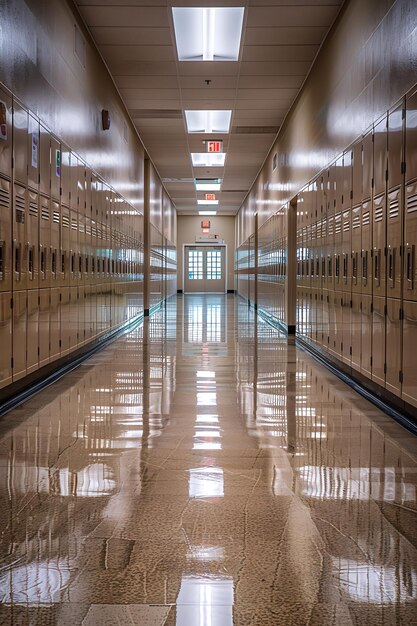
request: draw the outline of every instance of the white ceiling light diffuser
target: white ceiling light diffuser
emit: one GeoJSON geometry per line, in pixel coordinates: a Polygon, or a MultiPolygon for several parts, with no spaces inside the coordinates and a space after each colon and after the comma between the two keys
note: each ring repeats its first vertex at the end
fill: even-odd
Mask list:
{"type": "Polygon", "coordinates": [[[192,163],[194,167],[223,167],[225,162],[226,153],[191,153],[192,163]]]}
{"type": "Polygon", "coordinates": [[[196,183],[196,191],[205,191],[209,192],[213,191],[220,191],[221,187],[221,183],[204,184],[206,183],[196,183]]]}
{"type": "Polygon", "coordinates": [[[200,216],[213,216],[217,214],[217,211],[213,210],[204,211],[202,210],[198,212],[200,216]]]}
{"type": "Polygon", "coordinates": [[[197,204],[200,205],[217,205],[219,204],[219,200],[197,200],[197,204]]]}
{"type": "Polygon", "coordinates": [[[230,129],[231,116],[232,112],[231,110],[185,110],[185,114],[188,133],[229,133],[230,129]]]}
{"type": "Polygon", "coordinates": [[[172,7],[173,19],[178,57],[180,61],[238,61],[243,22],[244,7],[218,7],[206,8],[172,7]]]}

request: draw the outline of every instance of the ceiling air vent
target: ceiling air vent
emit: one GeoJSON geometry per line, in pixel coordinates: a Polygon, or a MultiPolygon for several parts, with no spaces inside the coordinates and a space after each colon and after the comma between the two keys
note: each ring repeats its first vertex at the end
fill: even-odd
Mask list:
{"type": "Polygon", "coordinates": [[[232,129],[232,134],[269,134],[276,135],[279,129],[279,126],[233,126],[232,129]]]}
{"type": "Polygon", "coordinates": [[[157,109],[131,109],[129,112],[133,119],[181,119],[183,118],[181,110],[157,109]]]}
{"type": "Polygon", "coordinates": [[[194,178],[162,178],[162,182],[165,183],[192,183],[194,182],[194,178]]]}

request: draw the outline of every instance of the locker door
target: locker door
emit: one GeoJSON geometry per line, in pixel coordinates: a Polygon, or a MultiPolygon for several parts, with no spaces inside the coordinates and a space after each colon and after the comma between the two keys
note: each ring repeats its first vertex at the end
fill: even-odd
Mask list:
{"type": "Polygon", "coordinates": [[[42,195],[40,197],[40,209],[39,232],[39,288],[46,288],[50,286],[51,278],[51,210],[50,197],[42,195]]]}
{"type": "Polygon", "coordinates": [[[13,291],[13,330],[12,334],[13,338],[13,381],[16,381],[26,375],[26,346],[27,324],[27,291],[13,291]]]}
{"type": "Polygon", "coordinates": [[[11,304],[12,292],[0,292],[0,343],[1,347],[0,354],[0,388],[4,387],[12,382],[12,312],[11,304]]]}
{"type": "Polygon", "coordinates": [[[69,352],[71,344],[71,327],[72,321],[71,321],[70,298],[70,287],[63,287],[60,294],[60,342],[61,356],[67,355],[69,352]]]}
{"type": "Polygon", "coordinates": [[[0,177],[11,181],[12,171],[12,130],[13,118],[12,97],[6,90],[0,87],[0,177]]]}
{"type": "Polygon", "coordinates": [[[57,321],[52,319],[52,308],[50,316],[50,289],[40,289],[39,292],[39,367],[42,367],[49,362],[50,330],[52,325],[52,321],[56,322],[57,321]]]}
{"type": "Polygon", "coordinates": [[[49,323],[50,354],[50,362],[60,357],[60,288],[52,288],[50,291],[49,323]]]}
{"type": "Polygon", "coordinates": [[[28,121],[28,134],[27,138],[28,164],[28,187],[34,190],[38,191],[39,186],[40,158],[40,127],[39,122],[33,115],[29,114],[28,121]]]}
{"type": "MultiPolygon", "coordinates": [[[[372,379],[381,386],[385,386],[385,352],[386,338],[385,315],[385,297],[374,296],[372,306],[372,379]]],[[[397,350],[401,347],[398,344],[397,350]]]]}
{"type": "Polygon", "coordinates": [[[371,372],[372,340],[372,271],[371,254],[372,242],[371,219],[371,201],[366,201],[362,203],[361,212],[361,268],[360,272],[361,282],[362,301],[361,318],[361,332],[362,336],[361,351],[361,372],[370,377],[371,372]]]}
{"type": "Polygon", "coordinates": [[[61,184],[62,158],[61,147],[60,143],[52,134],[50,138],[51,152],[51,160],[50,183],[50,191],[51,199],[55,200],[59,202],[60,198],[61,184]]]}
{"type": "Polygon", "coordinates": [[[417,368],[417,353],[416,349],[417,343],[417,302],[413,301],[404,301],[403,306],[404,310],[403,329],[403,373],[402,398],[414,406],[417,406],[417,378],[416,374],[417,368]]]}
{"type": "Polygon", "coordinates": [[[404,236],[404,268],[403,291],[403,296],[405,300],[413,301],[417,301],[417,261],[416,257],[417,235],[417,181],[406,184],[405,213],[404,236]]]}
{"type": "Polygon", "coordinates": [[[408,182],[417,178],[417,152],[416,148],[417,144],[417,89],[406,96],[406,107],[405,130],[406,137],[405,146],[406,181],[408,182]]]}
{"type": "MultiPolygon", "coordinates": [[[[27,291],[27,326],[25,338],[26,338],[26,373],[29,374],[37,369],[39,365],[39,301],[38,289],[32,289],[27,291]]],[[[49,346],[49,335],[48,337],[48,348],[49,346]]]]}
{"type": "Polygon", "coordinates": [[[399,373],[402,368],[402,346],[401,335],[402,335],[400,310],[401,304],[401,299],[387,298],[386,333],[386,387],[390,392],[399,396],[401,393],[401,385],[399,377],[399,373]]]}
{"type": "MultiPolygon", "coordinates": [[[[12,224],[11,201],[11,185],[10,181],[0,176],[0,293],[6,292],[10,291],[12,282],[12,224]]],[[[1,108],[1,100],[0,103],[1,108]]]]}

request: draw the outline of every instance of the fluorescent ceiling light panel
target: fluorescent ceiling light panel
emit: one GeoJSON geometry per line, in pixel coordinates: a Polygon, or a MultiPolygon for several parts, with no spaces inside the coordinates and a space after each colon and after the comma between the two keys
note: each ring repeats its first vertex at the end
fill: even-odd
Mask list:
{"type": "Polygon", "coordinates": [[[217,211],[213,210],[212,211],[208,210],[209,211],[200,211],[198,212],[200,216],[213,216],[217,214],[217,211]]]}
{"type": "Polygon", "coordinates": [[[225,162],[226,153],[191,153],[192,162],[193,166],[198,167],[223,167],[225,162]]]}
{"type": "Polygon", "coordinates": [[[197,204],[200,205],[213,205],[211,206],[217,205],[219,204],[219,200],[197,200],[197,204]]]}
{"type": "Polygon", "coordinates": [[[244,7],[213,7],[209,8],[173,7],[172,11],[178,58],[181,61],[238,61],[243,22],[244,7]]]}
{"type": "Polygon", "coordinates": [[[221,185],[220,183],[214,183],[210,184],[202,183],[196,183],[196,190],[199,191],[209,191],[207,192],[214,191],[220,191],[221,185]]]}
{"type": "Polygon", "coordinates": [[[185,110],[185,114],[188,133],[229,133],[230,129],[231,116],[232,112],[231,110],[185,110]]]}

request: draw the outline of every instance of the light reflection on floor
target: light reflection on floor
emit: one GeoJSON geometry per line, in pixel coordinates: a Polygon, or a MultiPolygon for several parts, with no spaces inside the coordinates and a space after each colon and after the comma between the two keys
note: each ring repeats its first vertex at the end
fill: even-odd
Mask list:
{"type": "Polygon", "coordinates": [[[128,622],[156,626],[339,626],[378,624],[399,626],[417,624],[417,452],[414,438],[364,400],[261,320],[239,298],[217,296],[186,296],[170,302],[142,326],[116,342],[0,421],[0,624],[81,625],[128,622]]]}

